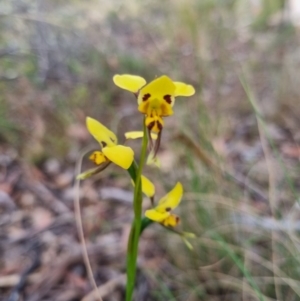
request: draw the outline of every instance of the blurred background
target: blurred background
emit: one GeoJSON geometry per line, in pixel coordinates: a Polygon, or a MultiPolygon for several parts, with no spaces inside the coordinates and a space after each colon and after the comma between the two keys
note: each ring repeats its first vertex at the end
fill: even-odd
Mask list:
{"type": "MultiPolygon", "coordinates": [[[[1,0],[0,5],[0,300],[55,301],[95,300],[82,258],[74,214],[74,191],[75,165],[86,149],[90,151],[98,147],[85,128],[85,116],[92,116],[117,133],[121,142],[125,130],[140,130],[143,117],[138,113],[134,96],[114,86],[112,75],[127,73],[142,76],[149,81],[165,73],[174,80],[193,84],[197,93],[189,98],[177,98],[173,117],[166,118],[159,156],[162,163],[161,170],[146,166],[145,173],[156,185],[156,201],[168,192],[177,181],[182,181],[185,192],[182,203],[175,213],[181,216],[180,230],[196,233],[197,237],[189,240],[194,250],[189,250],[180,237],[155,224],[146,230],[140,243],[139,267],[135,299],[140,301],[177,300],[196,301],[300,300],[300,221],[300,180],[299,176],[300,140],[300,76],[300,5],[298,0],[178,0],[166,1],[42,0],[1,0]]],[[[105,301],[124,300],[126,244],[132,217],[132,188],[127,173],[113,165],[100,174],[81,183],[80,192],[83,225],[94,276],[105,301]]],[[[83,170],[93,167],[86,153],[83,159],[83,170]]],[[[132,141],[131,145],[139,154],[139,141],[132,141]]],[[[144,206],[149,209],[149,201],[145,199],[144,206]]]]}

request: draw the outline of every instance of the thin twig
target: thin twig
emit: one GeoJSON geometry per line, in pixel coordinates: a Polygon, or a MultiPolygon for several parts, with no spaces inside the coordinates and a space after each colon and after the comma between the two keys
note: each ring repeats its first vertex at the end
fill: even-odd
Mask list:
{"type": "MultiPolygon", "coordinates": [[[[116,286],[121,286],[119,285],[125,286],[126,280],[126,276],[125,274],[121,274],[114,278],[101,285],[96,289],[101,292],[102,297],[106,296],[111,293],[116,286]]],[[[94,301],[98,300],[96,298],[97,291],[94,290],[91,292],[83,298],[82,299],[81,301],[94,301]]]]}
{"type": "MultiPolygon", "coordinates": [[[[92,284],[94,288],[95,293],[97,296],[99,301],[103,301],[99,290],[96,283],[91,266],[88,254],[87,249],[86,243],[84,235],[82,220],[80,205],[80,197],[79,193],[80,187],[80,179],[76,179],[74,186],[74,202],[75,218],[78,232],[80,241],[82,248],[83,258],[86,269],[87,270],[89,279],[92,284]]],[[[76,163],[75,173],[78,175],[81,173],[81,168],[84,155],[89,151],[90,151],[90,146],[82,151],[78,160],[76,163]]]]}

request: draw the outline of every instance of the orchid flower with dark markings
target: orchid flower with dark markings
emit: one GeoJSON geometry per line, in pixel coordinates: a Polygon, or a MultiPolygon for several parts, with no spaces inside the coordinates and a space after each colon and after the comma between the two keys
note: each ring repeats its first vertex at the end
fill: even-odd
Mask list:
{"type": "Polygon", "coordinates": [[[176,227],[180,220],[178,216],[170,212],[174,209],[179,205],[183,194],[183,189],[182,185],[179,181],[170,192],[162,198],[160,200],[155,208],[147,210],[144,215],[151,220],[155,222],[161,223],[163,225],[167,227],[176,227]]]}
{"type": "Polygon", "coordinates": [[[139,76],[125,74],[123,75],[115,75],[113,78],[114,83],[119,87],[134,93],[136,95],[138,104],[138,110],[146,116],[145,121],[149,135],[150,146],[153,151],[155,157],[159,148],[162,130],[164,125],[163,117],[165,117],[173,115],[173,107],[175,103],[175,97],[180,96],[192,96],[195,92],[193,86],[180,82],[175,82],[165,75],[159,77],[147,84],[146,83],[145,79],[139,76]],[[150,134],[152,131],[158,135],[154,147],[152,138],[150,134]]]}
{"type": "Polygon", "coordinates": [[[134,152],[130,147],[118,144],[117,138],[115,134],[99,122],[91,117],[87,117],[86,122],[87,128],[89,132],[99,143],[101,147],[101,151],[94,151],[89,158],[97,165],[104,164],[102,163],[112,162],[124,169],[128,169],[131,165],[134,159],[134,152]]]}

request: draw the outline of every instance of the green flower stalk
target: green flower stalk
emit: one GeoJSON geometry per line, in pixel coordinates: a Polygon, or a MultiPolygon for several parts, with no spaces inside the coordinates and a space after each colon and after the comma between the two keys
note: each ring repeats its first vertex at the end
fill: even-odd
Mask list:
{"type": "Polygon", "coordinates": [[[134,213],[134,220],[133,220],[129,238],[128,242],[127,255],[127,274],[126,297],[126,301],[131,301],[134,289],[136,274],[136,269],[138,250],[139,239],[141,230],[142,212],[142,170],[145,162],[147,149],[148,139],[146,132],[146,128],[144,124],[144,134],[143,136],[141,153],[139,165],[137,166],[135,161],[128,170],[131,177],[135,184],[133,205],[134,213]]]}

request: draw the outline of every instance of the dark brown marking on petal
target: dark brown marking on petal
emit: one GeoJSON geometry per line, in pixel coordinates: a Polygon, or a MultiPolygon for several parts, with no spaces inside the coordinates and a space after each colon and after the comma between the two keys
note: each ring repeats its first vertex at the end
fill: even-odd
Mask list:
{"type": "Polygon", "coordinates": [[[151,151],[153,147],[153,140],[151,135],[151,131],[147,126],[148,140],[148,145],[149,151],[151,151]]]}
{"type": "Polygon", "coordinates": [[[158,136],[156,142],[154,146],[153,152],[154,152],[153,158],[155,158],[159,149],[161,140],[161,136],[162,132],[161,130],[158,134],[158,136]]]}
{"type": "Polygon", "coordinates": [[[178,224],[180,220],[180,219],[177,215],[176,217],[176,223],[178,224]]]}
{"type": "Polygon", "coordinates": [[[165,207],[166,212],[170,212],[171,211],[171,207],[167,207],[166,209],[165,207]]]}
{"type": "Polygon", "coordinates": [[[172,102],[171,95],[166,95],[163,97],[165,101],[169,104],[173,103],[172,102]]]}
{"type": "Polygon", "coordinates": [[[107,143],[103,141],[101,141],[102,147],[106,147],[107,145],[107,143]]]}
{"type": "Polygon", "coordinates": [[[152,207],[154,207],[155,201],[154,200],[154,196],[150,197],[150,199],[152,207]]]}
{"type": "Polygon", "coordinates": [[[151,96],[152,95],[148,93],[144,95],[142,99],[143,101],[147,101],[151,96]]]}
{"type": "Polygon", "coordinates": [[[157,126],[160,132],[162,130],[163,128],[162,124],[158,121],[157,122],[157,126]]]}
{"type": "Polygon", "coordinates": [[[155,121],[150,122],[147,127],[151,132],[151,130],[154,126],[155,125],[155,121]]]}
{"type": "Polygon", "coordinates": [[[115,140],[114,139],[110,137],[110,139],[114,144],[115,142],[115,140]]]}

